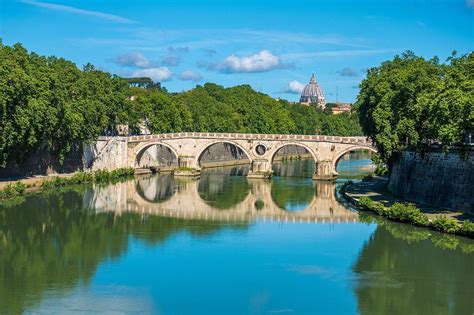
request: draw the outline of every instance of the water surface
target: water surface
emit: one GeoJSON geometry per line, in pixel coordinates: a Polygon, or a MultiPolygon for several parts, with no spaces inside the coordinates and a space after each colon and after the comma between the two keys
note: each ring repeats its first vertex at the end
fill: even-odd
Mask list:
{"type": "MultiPolygon", "coordinates": [[[[179,179],[164,175],[144,176],[112,185],[69,188],[61,191],[34,195],[0,206],[0,313],[70,313],[113,312],[122,314],[468,314],[474,312],[473,291],[474,243],[470,240],[381,220],[377,222],[370,216],[355,212],[337,197],[336,184],[316,183],[309,179],[315,167],[310,160],[281,162],[273,167],[277,175],[271,180],[249,180],[242,176],[249,170],[245,167],[212,169],[204,172],[200,180],[179,179]]],[[[357,156],[339,163],[340,181],[367,174],[368,159],[357,156]]]]}

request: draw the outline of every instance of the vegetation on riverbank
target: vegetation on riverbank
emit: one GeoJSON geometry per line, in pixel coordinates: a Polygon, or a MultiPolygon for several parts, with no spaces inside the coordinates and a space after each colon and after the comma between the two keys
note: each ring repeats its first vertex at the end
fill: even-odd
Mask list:
{"type": "Polygon", "coordinates": [[[365,196],[359,198],[357,202],[358,207],[363,210],[373,212],[394,221],[408,223],[417,226],[430,228],[442,232],[446,233],[462,235],[474,238],[474,223],[465,219],[461,224],[456,220],[443,215],[437,216],[435,220],[430,220],[427,215],[421,212],[415,205],[407,203],[395,203],[389,207],[384,206],[382,203],[374,201],[370,198],[365,196]]]}
{"type": "Polygon", "coordinates": [[[472,96],[474,92],[474,52],[457,57],[455,51],[445,64],[440,64],[437,56],[428,61],[409,51],[389,61],[383,62],[380,66],[369,69],[366,77],[360,84],[361,89],[355,105],[364,133],[370,137],[375,143],[383,161],[389,163],[400,152],[407,149],[418,151],[428,150],[433,143],[445,149],[455,144],[462,144],[467,134],[474,132],[474,104],[472,96]]]}
{"type": "Polygon", "coordinates": [[[417,243],[422,241],[429,240],[435,245],[433,246],[446,250],[455,250],[459,248],[464,253],[474,253],[474,244],[464,239],[451,234],[437,233],[427,229],[419,227],[414,227],[410,225],[406,225],[391,221],[372,213],[362,212],[359,217],[359,222],[375,223],[380,227],[385,229],[396,238],[405,241],[409,244],[417,243]]]}
{"type": "Polygon", "coordinates": [[[22,45],[4,46],[0,41],[0,168],[21,164],[38,152],[56,158],[61,163],[73,152],[80,152],[83,143],[94,142],[100,134],[113,134],[118,124],[129,125],[131,132],[137,132],[144,126],[154,133],[179,132],[183,131],[302,134],[314,134],[350,136],[363,135],[356,115],[343,114],[334,115],[311,106],[290,103],[284,100],[278,100],[254,90],[248,84],[227,88],[214,84],[208,83],[180,93],[170,93],[160,85],[144,78],[136,80],[124,79],[96,69],[92,64],[86,64],[81,71],[74,63],[61,58],[41,56],[27,51],[22,45]]]}
{"type": "Polygon", "coordinates": [[[11,184],[7,185],[5,189],[1,190],[0,191],[0,200],[2,199],[6,199],[16,197],[21,195],[24,194],[26,187],[27,186],[20,182],[18,182],[11,184]]]}
{"type": "Polygon", "coordinates": [[[133,168],[121,168],[114,170],[110,171],[106,170],[98,170],[94,172],[80,172],[76,173],[71,177],[67,178],[61,177],[54,177],[54,179],[46,181],[42,183],[41,188],[43,190],[71,185],[75,185],[94,182],[92,183],[103,184],[116,182],[122,179],[133,175],[135,171],[133,168]]]}
{"type": "MultiPolygon", "coordinates": [[[[71,177],[55,177],[52,179],[44,181],[39,188],[43,191],[72,185],[76,185],[88,183],[104,184],[116,182],[127,177],[133,176],[135,170],[132,168],[122,168],[111,171],[105,170],[100,170],[93,172],[77,172],[71,177]]],[[[32,188],[20,182],[18,182],[7,185],[5,189],[0,190],[0,201],[22,196],[27,193],[27,188],[32,188]]]]}

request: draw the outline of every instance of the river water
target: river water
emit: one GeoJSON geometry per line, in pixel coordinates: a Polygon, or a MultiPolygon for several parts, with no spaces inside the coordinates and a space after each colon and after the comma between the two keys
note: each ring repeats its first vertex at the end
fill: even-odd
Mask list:
{"type": "Polygon", "coordinates": [[[282,162],[274,165],[276,176],[269,180],[246,180],[247,166],[206,170],[199,180],[180,179],[165,175],[142,176],[120,183],[103,186],[72,187],[5,202],[0,207],[0,314],[35,313],[54,314],[103,312],[122,314],[472,314],[474,310],[474,241],[382,220],[353,210],[339,198],[336,188],[344,180],[357,178],[372,171],[370,161],[362,155],[340,161],[338,168],[340,175],[337,184],[315,183],[310,178],[315,166],[308,160],[282,162]]]}

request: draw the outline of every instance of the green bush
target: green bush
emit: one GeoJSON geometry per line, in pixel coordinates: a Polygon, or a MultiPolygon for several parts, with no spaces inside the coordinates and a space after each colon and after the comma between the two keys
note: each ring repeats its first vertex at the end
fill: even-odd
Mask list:
{"type": "Polygon", "coordinates": [[[457,221],[457,220],[443,216],[437,216],[432,225],[436,230],[447,233],[455,233],[459,231],[460,227],[457,221]]]}
{"type": "Polygon", "coordinates": [[[460,231],[461,233],[471,237],[474,237],[474,222],[468,221],[470,220],[465,220],[464,222],[463,220],[461,227],[460,226],[460,231]]]}
{"type": "Polygon", "coordinates": [[[75,184],[79,184],[93,181],[93,174],[89,172],[79,172],[74,174],[70,181],[75,184]]]}
{"type": "Polygon", "coordinates": [[[422,226],[428,226],[429,222],[428,217],[419,210],[415,205],[408,203],[394,203],[391,207],[387,209],[386,213],[388,218],[402,222],[406,222],[422,226]]]}
{"type": "Polygon", "coordinates": [[[382,203],[373,201],[373,200],[368,197],[363,197],[359,198],[358,202],[358,206],[362,208],[363,210],[370,211],[374,212],[380,215],[385,215],[386,209],[386,208],[382,203]]]}
{"type": "Polygon", "coordinates": [[[68,178],[64,177],[54,177],[53,179],[43,182],[40,189],[44,190],[61,187],[68,185],[74,185],[88,183],[92,182],[101,183],[107,183],[120,180],[121,178],[133,175],[135,170],[132,168],[121,168],[112,171],[104,170],[100,170],[93,172],[76,172],[73,176],[68,178]]]}
{"type": "Polygon", "coordinates": [[[135,170],[132,168],[120,168],[112,171],[104,170],[98,170],[94,172],[94,181],[97,183],[103,183],[114,182],[119,180],[124,177],[132,176],[134,174],[135,170]]]}
{"type": "Polygon", "coordinates": [[[106,182],[110,181],[111,177],[111,173],[109,171],[105,170],[98,170],[94,172],[94,181],[98,183],[106,182]]]}
{"type": "Polygon", "coordinates": [[[0,199],[5,199],[19,196],[20,195],[24,194],[26,187],[23,183],[19,182],[17,182],[12,184],[8,184],[4,189],[0,191],[0,199]]]}

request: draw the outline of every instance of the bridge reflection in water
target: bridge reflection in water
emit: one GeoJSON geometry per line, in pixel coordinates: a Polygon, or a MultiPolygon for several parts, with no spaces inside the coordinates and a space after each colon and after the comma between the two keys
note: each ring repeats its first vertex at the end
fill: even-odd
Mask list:
{"type": "MultiPolygon", "coordinates": [[[[254,180],[239,176],[230,176],[225,173],[206,174],[199,180],[184,178],[176,178],[166,175],[155,175],[138,177],[134,180],[103,187],[95,187],[91,194],[86,194],[88,204],[99,212],[107,212],[112,211],[119,215],[124,212],[131,212],[177,218],[222,221],[246,221],[263,220],[293,222],[358,222],[358,213],[350,210],[335,199],[335,183],[320,182],[316,183],[308,179],[298,179],[298,186],[294,187],[294,183],[289,183],[283,180],[254,180]],[[295,200],[295,190],[300,198],[295,200]],[[290,191],[290,194],[284,195],[284,191],[290,191]],[[292,186],[292,190],[287,189],[292,186]]],[[[234,167],[231,171],[236,172],[234,167]]]]}

